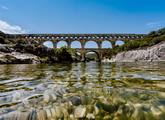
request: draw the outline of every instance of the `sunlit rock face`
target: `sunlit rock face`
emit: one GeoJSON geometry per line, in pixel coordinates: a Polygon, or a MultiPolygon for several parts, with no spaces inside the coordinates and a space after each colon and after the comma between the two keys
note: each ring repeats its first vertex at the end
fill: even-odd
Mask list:
{"type": "Polygon", "coordinates": [[[163,43],[160,43],[151,47],[145,49],[133,50],[119,53],[110,60],[113,62],[130,62],[143,61],[141,62],[150,61],[165,61],[165,42],[161,42],[163,43]]]}
{"type": "Polygon", "coordinates": [[[30,54],[26,53],[22,53],[16,52],[6,53],[0,52],[0,64],[21,64],[19,63],[24,64],[30,64],[39,63],[40,62],[37,56],[30,54]]]}

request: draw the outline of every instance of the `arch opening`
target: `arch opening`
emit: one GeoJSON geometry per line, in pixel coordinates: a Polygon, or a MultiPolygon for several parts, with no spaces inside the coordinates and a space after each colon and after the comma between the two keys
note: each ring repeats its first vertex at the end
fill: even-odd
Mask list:
{"type": "Polygon", "coordinates": [[[89,41],[85,43],[85,48],[98,48],[98,44],[94,41],[89,41]]]}
{"type": "Polygon", "coordinates": [[[115,46],[121,46],[126,43],[123,42],[125,41],[119,40],[118,40],[115,42],[115,46]]]}
{"type": "Polygon", "coordinates": [[[108,41],[106,40],[102,42],[102,48],[112,48],[112,45],[110,41],[108,41]]]}
{"type": "Polygon", "coordinates": [[[42,44],[46,47],[49,48],[53,48],[53,46],[54,46],[52,41],[46,41],[42,44]]]}
{"type": "Polygon", "coordinates": [[[71,48],[81,48],[81,43],[78,41],[73,41],[71,44],[71,48]]]}
{"type": "Polygon", "coordinates": [[[99,61],[99,54],[97,52],[93,51],[88,51],[90,52],[86,52],[85,55],[85,60],[88,61],[99,61]]]}
{"type": "Polygon", "coordinates": [[[66,47],[68,46],[67,42],[65,41],[59,41],[57,44],[57,48],[66,47]]]}

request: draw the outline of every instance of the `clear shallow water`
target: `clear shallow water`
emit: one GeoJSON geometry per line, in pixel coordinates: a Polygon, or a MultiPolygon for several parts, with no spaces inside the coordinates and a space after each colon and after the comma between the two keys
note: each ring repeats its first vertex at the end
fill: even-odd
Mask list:
{"type": "Polygon", "coordinates": [[[149,119],[147,120],[156,119],[165,119],[165,63],[117,63],[119,64],[89,62],[87,63],[60,64],[48,65],[0,65],[0,119],[28,119],[34,120],[36,119],[40,120],[53,119],[81,119],[79,118],[88,119],[119,119],[124,120],[129,119],[133,120],[140,119],[149,119]]]}

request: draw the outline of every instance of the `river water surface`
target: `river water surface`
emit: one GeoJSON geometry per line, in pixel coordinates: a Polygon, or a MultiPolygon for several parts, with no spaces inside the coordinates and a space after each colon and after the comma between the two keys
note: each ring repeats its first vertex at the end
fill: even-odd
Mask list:
{"type": "Polygon", "coordinates": [[[53,120],[64,119],[68,120],[73,119],[84,119],[127,120],[165,120],[165,63],[106,63],[88,62],[86,63],[60,64],[46,65],[0,65],[0,119],[15,120],[53,120]]]}

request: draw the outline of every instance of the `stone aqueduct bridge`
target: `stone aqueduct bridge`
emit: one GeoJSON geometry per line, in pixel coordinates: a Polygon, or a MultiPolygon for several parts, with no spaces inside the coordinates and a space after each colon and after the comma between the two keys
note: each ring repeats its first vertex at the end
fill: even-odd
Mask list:
{"type": "Polygon", "coordinates": [[[57,46],[58,42],[63,41],[65,41],[67,44],[68,48],[70,48],[73,41],[79,41],[81,45],[81,48],[75,48],[76,51],[80,53],[81,53],[81,59],[84,60],[85,60],[85,54],[88,52],[94,52],[98,55],[98,59],[101,60],[103,56],[102,55],[102,54],[105,49],[106,48],[102,48],[102,45],[103,41],[109,41],[111,44],[113,49],[117,40],[125,41],[128,40],[138,40],[143,39],[145,35],[143,34],[11,34],[13,35],[9,34],[7,36],[8,39],[21,40],[23,40],[27,42],[27,40],[29,44],[42,44],[47,41],[51,41],[53,43],[53,47],[56,48],[57,48],[57,46]],[[85,44],[90,41],[95,41],[93,42],[97,43],[98,48],[85,48],[85,44]]]}

